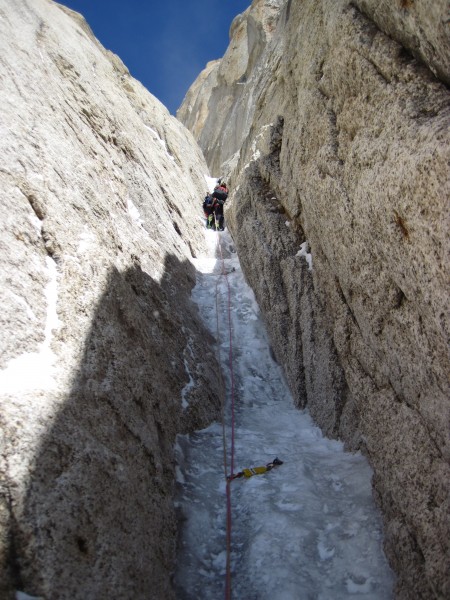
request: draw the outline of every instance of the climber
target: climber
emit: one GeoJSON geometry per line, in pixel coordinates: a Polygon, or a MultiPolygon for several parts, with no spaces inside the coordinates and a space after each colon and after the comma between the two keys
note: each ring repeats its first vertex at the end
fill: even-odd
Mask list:
{"type": "Polygon", "coordinates": [[[276,458],[271,462],[264,466],[260,466],[251,468],[243,469],[242,471],[232,475],[228,477],[228,481],[238,478],[244,477],[249,478],[254,475],[266,473],[276,466],[283,464],[283,461],[276,458]]]}
{"type": "Polygon", "coordinates": [[[206,220],[206,228],[213,228],[214,224],[214,207],[215,199],[207,191],[203,204],[203,209],[206,220]]]}
{"type": "Polygon", "coordinates": [[[214,205],[214,213],[215,217],[216,229],[223,231],[224,229],[224,204],[228,196],[228,189],[225,182],[221,182],[219,178],[218,185],[214,189],[212,195],[215,200],[214,205]]]}

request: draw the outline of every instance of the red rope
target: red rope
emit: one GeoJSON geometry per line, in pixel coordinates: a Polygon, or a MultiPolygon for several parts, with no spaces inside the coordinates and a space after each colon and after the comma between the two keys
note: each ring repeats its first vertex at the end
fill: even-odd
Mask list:
{"type": "Polygon", "coordinates": [[[231,491],[230,480],[234,473],[235,435],[235,385],[233,363],[232,328],[231,313],[231,292],[228,277],[226,272],[220,237],[219,234],[219,246],[222,265],[222,269],[221,274],[225,279],[227,287],[228,324],[229,336],[229,365],[231,381],[231,388],[230,392],[231,402],[231,437],[230,460],[230,475],[228,478],[226,455],[224,467],[225,471],[226,483],[227,513],[226,534],[226,575],[225,596],[226,600],[231,600],[231,534],[232,528],[231,491]]]}
{"type": "Polygon", "coordinates": [[[230,480],[226,480],[226,485],[227,509],[227,517],[226,540],[226,571],[225,594],[225,600],[231,600],[231,527],[232,523],[231,504],[231,497],[230,480]]]}

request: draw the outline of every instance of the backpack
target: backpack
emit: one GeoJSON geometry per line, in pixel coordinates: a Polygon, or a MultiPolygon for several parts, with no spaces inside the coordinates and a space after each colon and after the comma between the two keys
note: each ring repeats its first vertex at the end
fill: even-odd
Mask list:
{"type": "Polygon", "coordinates": [[[216,187],[212,195],[212,196],[218,200],[220,200],[224,203],[228,196],[228,193],[226,189],[226,188],[219,186],[217,187],[216,187]]]}

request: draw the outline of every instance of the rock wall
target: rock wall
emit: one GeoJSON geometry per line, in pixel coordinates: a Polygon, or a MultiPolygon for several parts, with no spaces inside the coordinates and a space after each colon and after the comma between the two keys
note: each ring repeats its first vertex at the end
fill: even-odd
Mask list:
{"type": "Polygon", "coordinates": [[[1,0],[0,5],[0,83],[2,99],[0,129],[1,274],[0,437],[0,598],[14,598],[16,589],[48,600],[126,598],[173,598],[170,577],[174,562],[176,524],[172,503],[174,471],[172,450],[175,434],[207,425],[217,413],[221,397],[209,337],[189,299],[196,275],[191,259],[203,250],[204,237],[197,209],[205,187],[206,164],[191,134],[132,77],[118,58],[101,47],[79,15],[48,0],[1,0]]]}
{"type": "Polygon", "coordinates": [[[238,250],[243,268],[266,318],[273,345],[299,407],[306,406],[327,435],[343,439],[349,449],[363,449],[374,470],[374,492],[385,518],[385,550],[398,576],[396,598],[447,598],[450,593],[450,500],[449,305],[449,222],[450,96],[447,88],[450,50],[447,1],[439,0],[432,3],[329,0],[255,0],[250,8],[233,22],[229,47],[223,59],[211,65],[190,90],[177,116],[196,134],[212,171],[226,177],[233,189],[225,214],[238,250]]]}

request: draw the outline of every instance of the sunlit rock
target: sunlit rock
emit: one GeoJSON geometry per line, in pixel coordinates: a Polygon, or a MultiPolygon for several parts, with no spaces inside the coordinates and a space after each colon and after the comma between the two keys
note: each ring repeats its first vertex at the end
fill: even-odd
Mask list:
{"type": "Polygon", "coordinates": [[[219,396],[214,357],[209,350],[210,338],[191,305],[190,292],[196,279],[192,259],[203,251],[204,238],[198,209],[205,187],[206,164],[191,134],[131,76],[118,58],[101,47],[79,15],[48,0],[4,0],[0,7],[1,169],[1,301],[0,412],[1,416],[0,491],[0,598],[15,598],[14,590],[48,599],[172,598],[170,574],[173,569],[176,524],[172,504],[173,470],[172,447],[176,433],[207,425],[217,411],[219,396]]]}

